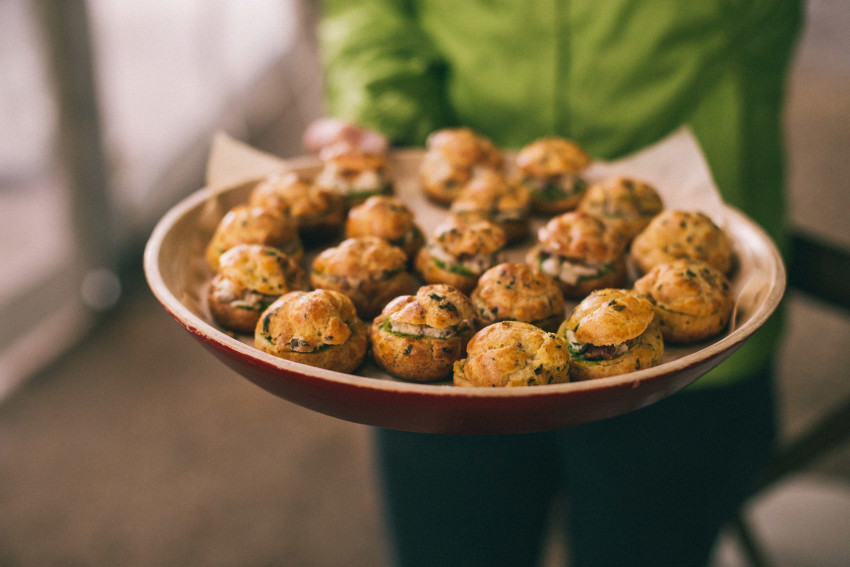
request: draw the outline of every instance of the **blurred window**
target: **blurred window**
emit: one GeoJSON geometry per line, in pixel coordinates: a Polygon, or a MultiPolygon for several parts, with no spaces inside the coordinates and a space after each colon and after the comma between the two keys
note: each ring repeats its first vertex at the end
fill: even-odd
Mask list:
{"type": "Polygon", "coordinates": [[[121,293],[112,265],[92,265],[105,255],[91,252],[99,246],[118,256],[137,243],[163,211],[185,193],[197,188],[210,136],[219,127],[239,131],[244,96],[292,50],[297,34],[297,0],[148,0],[144,2],[117,2],[113,0],[64,0],[60,4],[44,0],[2,0],[0,4],[0,123],[0,281],[0,396],[76,340],[89,328],[96,312],[112,305],[121,293]],[[105,187],[76,189],[67,180],[58,143],[63,105],[52,70],[84,68],[71,54],[57,53],[57,36],[87,39],[91,56],[106,180],[105,187]],[[83,15],[80,20],[62,18],[70,13],[83,15]]]}

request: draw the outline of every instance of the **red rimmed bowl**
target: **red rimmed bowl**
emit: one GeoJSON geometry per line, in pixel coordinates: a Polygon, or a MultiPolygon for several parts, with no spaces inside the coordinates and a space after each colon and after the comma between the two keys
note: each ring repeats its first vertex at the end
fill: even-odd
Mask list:
{"type": "MultiPolygon", "coordinates": [[[[472,434],[521,433],[562,428],[614,417],[654,403],[684,388],[728,357],[764,324],[780,303],[785,287],[785,270],[777,248],[764,231],[740,211],[726,207],[724,226],[734,240],[738,266],[731,282],[738,301],[731,330],[715,340],[688,347],[667,347],[660,366],[609,378],[540,387],[500,389],[455,388],[448,383],[418,384],[395,380],[368,361],[356,374],[343,374],[284,360],[254,349],[251,337],[238,337],[224,331],[213,322],[205,304],[205,289],[212,276],[204,262],[204,249],[220,217],[231,207],[247,200],[250,183],[214,194],[203,188],[179,203],[159,221],[146,246],[143,266],[152,292],[175,320],[226,365],[269,392],[298,405],[344,420],[380,427],[428,433],[472,434]]],[[[395,153],[392,165],[397,194],[411,207],[424,231],[428,234],[447,211],[426,201],[417,188],[414,175],[422,152],[410,150],[395,153]]],[[[310,160],[293,161],[294,169],[315,170],[316,164],[310,160]]],[[[508,254],[520,260],[531,240],[508,254]]]]}

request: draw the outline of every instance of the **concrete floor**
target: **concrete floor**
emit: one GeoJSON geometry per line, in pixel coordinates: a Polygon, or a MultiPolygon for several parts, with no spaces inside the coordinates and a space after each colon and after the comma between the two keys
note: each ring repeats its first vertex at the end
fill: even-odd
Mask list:
{"type": "MultiPolygon", "coordinates": [[[[73,351],[32,379],[0,405],[0,566],[73,565],[99,566],[202,565],[380,566],[388,563],[371,463],[370,428],[333,419],[298,407],[271,396],[221,365],[171,320],[151,296],[136,265],[121,303],[73,351]]],[[[792,220],[796,226],[845,246],[850,245],[850,231],[847,226],[850,131],[850,75],[846,56],[835,58],[835,45],[848,45],[837,35],[850,21],[846,3],[815,1],[793,82],[789,110],[792,220]],[[830,203],[828,207],[813,207],[813,201],[830,203]]],[[[850,551],[850,443],[754,500],[747,511],[773,565],[789,567],[847,565],[850,551]]],[[[779,361],[783,436],[788,441],[850,394],[846,370],[850,365],[850,316],[792,291],[787,298],[788,330],[779,361]]],[[[717,548],[716,567],[745,565],[733,541],[727,536],[717,548]]],[[[553,542],[545,565],[558,565],[564,548],[553,542]]]]}

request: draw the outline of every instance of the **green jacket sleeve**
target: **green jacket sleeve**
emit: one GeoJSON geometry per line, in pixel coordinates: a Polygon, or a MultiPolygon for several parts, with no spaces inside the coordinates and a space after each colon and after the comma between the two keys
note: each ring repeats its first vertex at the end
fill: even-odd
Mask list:
{"type": "Polygon", "coordinates": [[[349,120],[384,133],[394,143],[411,145],[422,144],[431,131],[452,122],[443,90],[446,67],[419,28],[409,3],[402,0],[326,0],[323,5],[324,13],[319,29],[319,38],[325,72],[326,110],[330,116],[349,120]]]}

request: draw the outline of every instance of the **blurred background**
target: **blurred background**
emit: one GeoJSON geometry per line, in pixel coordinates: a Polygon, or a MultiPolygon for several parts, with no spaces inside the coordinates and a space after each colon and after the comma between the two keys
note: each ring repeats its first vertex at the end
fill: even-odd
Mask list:
{"type": "MultiPolygon", "coordinates": [[[[0,565],[386,565],[387,559],[370,459],[369,428],[306,411],[263,392],[214,360],[159,307],[147,288],[141,268],[141,250],[156,221],[177,201],[201,186],[212,133],[221,130],[284,158],[299,154],[302,129],[321,112],[321,82],[314,33],[319,4],[305,0],[186,0],[108,1],[0,0],[0,425],[0,565]]],[[[820,273],[844,278],[850,241],[850,4],[841,0],[811,0],[789,88],[787,127],[790,217],[801,259],[785,301],[789,323],[778,366],[783,442],[798,460],[751,499],[742,516],[766,565],[846,565],[850,552],[850,420],[847,409],[850,394],[850,278],[819,286],[820,273]]],[[[732,529],[715,551],[716,566],[748,565],[746,547],[732,529]]],[[[558,565],[565,553],[553,533],[545,564],[558,565]]]]}

